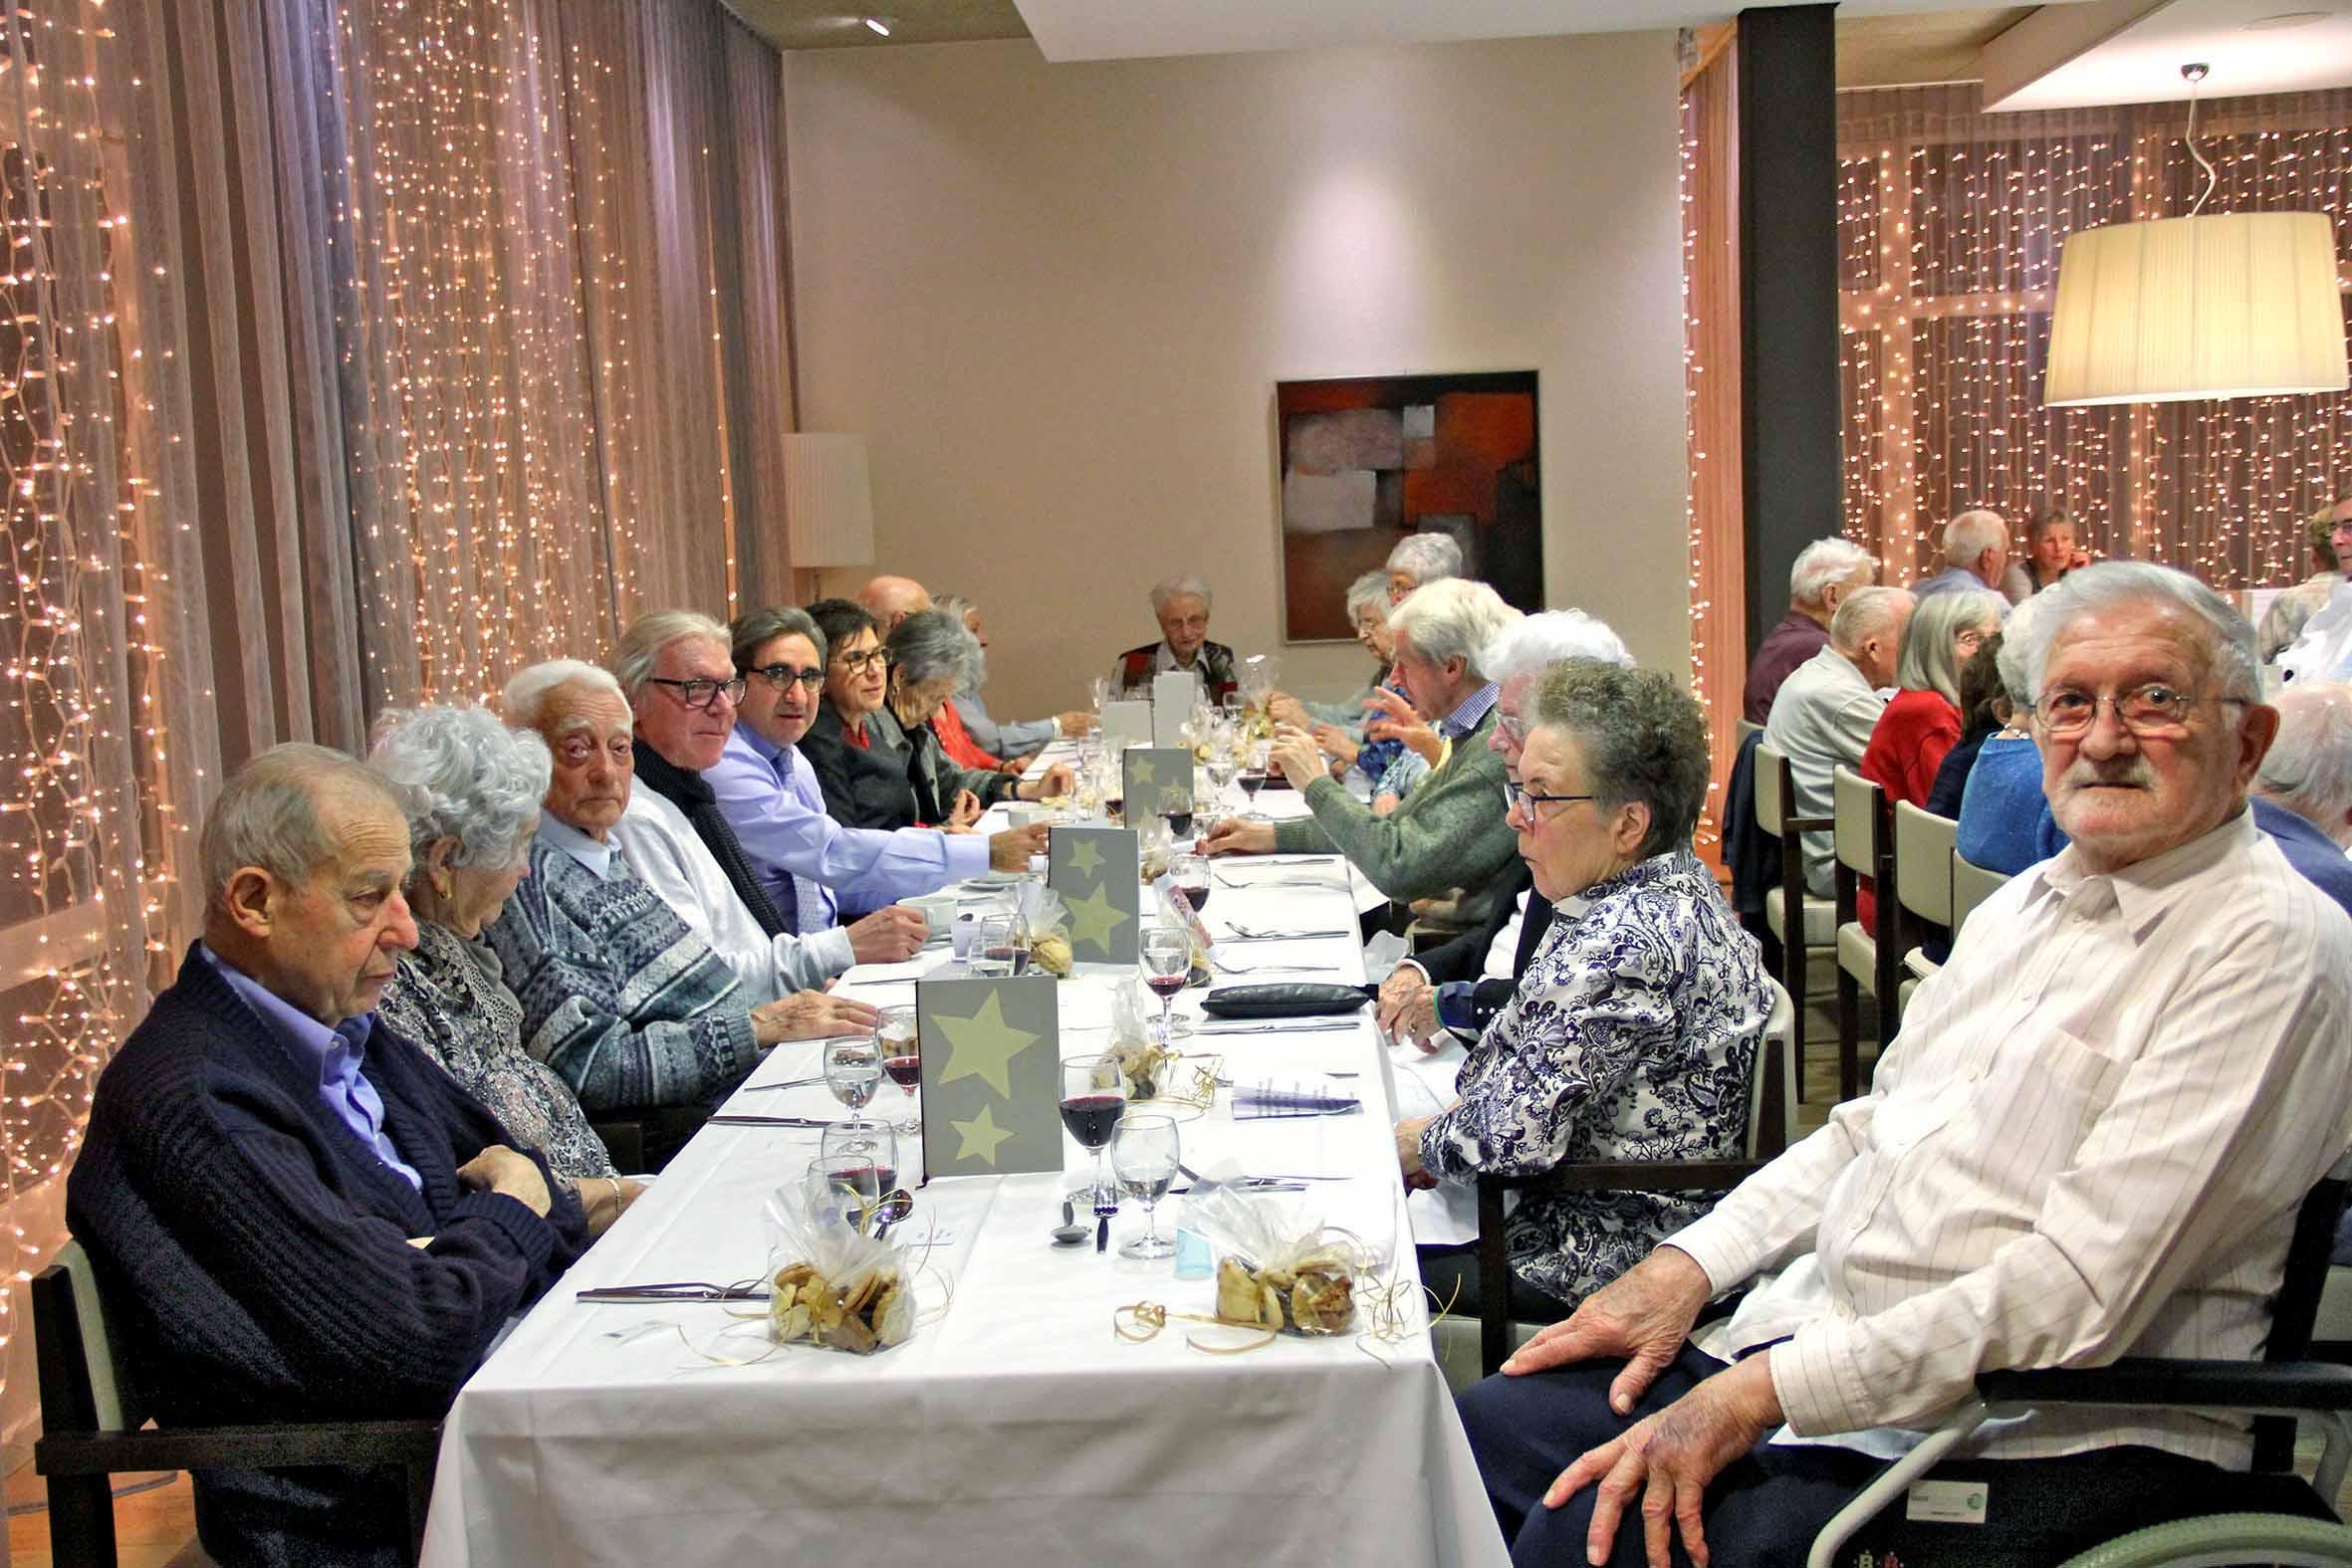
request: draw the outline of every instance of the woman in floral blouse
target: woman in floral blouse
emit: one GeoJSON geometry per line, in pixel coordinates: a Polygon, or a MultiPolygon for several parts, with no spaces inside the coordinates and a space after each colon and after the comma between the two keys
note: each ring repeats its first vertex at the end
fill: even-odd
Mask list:
{"type": "MultiPolygon", "coordinates": [[[[1567,660],[1541,678],[1508,810],[1539,897],[1584,900],[1581,916],[1557,915],[1509,1004],[1470,1051],[1456,1080],[1461,1099],[1439,1116],[1399,1123],[1396,1141],[1405,1178],[1418,1185],[1496,1175],[1533,1175],[1566,1163],[1738,1158],[1745,1141],[1753,1064],[1771,1002],[1757,942],[1740,927],[1713,877],[1689,847],[1711,775],[1705,724],[1696,702],[1662,674],[1585,660],[1567,660]]],[[[1710,1208],[1715,1194],[1529,1192],[1506,1222],[1516,1298],[1563,1312],[1710,1208]]],[[[1424,1271],[1442,1277],[1460,1258],[1431,1257],[1424,1271]]]]}

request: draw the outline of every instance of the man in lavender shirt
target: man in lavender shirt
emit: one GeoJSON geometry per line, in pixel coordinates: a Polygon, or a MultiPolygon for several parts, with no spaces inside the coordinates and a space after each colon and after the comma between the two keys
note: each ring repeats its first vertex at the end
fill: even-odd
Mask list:
{"type": "Polygon", "coordinates": [[[801,609],[780,606],[742,616],[730,627],[734,665],[748,687],[720,762],[702,773],[770,896],[780,907],[791,898],[804,933],[836,924],[844,908],[853,916],[990,870],[1023,870],[1031,855],[1045,850],[1047,829],[1041,824],[987,835],[919,827],[885,831],[845,827],[828,815],[815,774],[796,747],[816,717],[827,654],[822,629],[801,609]]]}

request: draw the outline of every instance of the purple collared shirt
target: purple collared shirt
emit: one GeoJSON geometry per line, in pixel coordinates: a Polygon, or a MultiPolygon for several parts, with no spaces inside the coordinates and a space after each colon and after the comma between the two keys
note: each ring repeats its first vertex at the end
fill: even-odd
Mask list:
{"type": "Polygon", "coordinates": [[[383,1133],[384,1108],[379,1094],[363,1075],[365,1048],[375,1018],[372,1012],[356,1015],[332,1028],[296,1008],[199,943],[197,949],[231,988],[299,1058],[318,1064],[320,1097],[339,1120],[373,1151],[380,1161],[421,1192],[421,1179],[416,1170],[401,1160],[394,1145],[383,1133]]]}

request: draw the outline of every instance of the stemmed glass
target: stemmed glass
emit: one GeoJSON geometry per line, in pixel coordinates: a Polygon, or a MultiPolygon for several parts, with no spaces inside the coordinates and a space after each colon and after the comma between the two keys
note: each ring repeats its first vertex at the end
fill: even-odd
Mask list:
{"type": "Polygon", "coordinates": [[[1195,914],[1203,912],[1210,895],[1212,884],[1207,860],[1198,853],[1180,853],[1172,856],[1169,862],[1168,871],[1172,887],[1183,893],[1195,914]]]}
{"type": "Polygon", "coordinates": [[[1230,796],[1230,789],[1236,777],[1237,765],[1228,752],[1221,751],[1214,754],[1205,767],[1209,787],[1209,798],[1212,812],[1222,810],[1230,796]]]}
{"type": "Polygon", "coordinates": [[[920,1085],[922,1063],[916,1008],[907,1004],[880,1008],[875,1034],[877,1048],[885,1074],[903,1090],[910,1113],[903,1121],[894,1124],[898,1131],[912,1133],[920,1128],[920,1118],[911,1113],[920,1085]]]}
{"type": "Polygon", "coordinates": [[[1080,1146],[1096,1155],[1092,1187],[1094,1212],[1102,1216],[1116,1211],[1115,1190],[1111,1187],[1104,1153],[1126,1109],[1126,1078],[1116,1058],[1101,1053],[1061,1058],[1059,1111],[1065,1127],[1080,1146]]]}
{"type": "Polygon", "coordinates": [[[1117,1126],[1110,1148],[1113,1172],[1125,1194],[1144,1203],[1148,1225],[1145,1234],[1122,1243],[1119,1255],[1132,1259],[1150,1260],[1171,1256],[1175,1250],[1174,1241],[1157,1235],[1155,1205],[1166,1195],[1179,1169],[1179,1133],[1173,1117],[1156,1115],[1126,1117],[1117,1126]]]}
{"type": "Polygon", "coordinates": [[[881,1199],[896,1189],[899,1175],[895,1135],[886,1123],[876,1120],[848,1120],[828,1127],[822,1132],[818,1168],[840,1201],[857,1205],[851,1224],[860,1230],[881,1199]]]}
{"type": "Polygon", "coordinates": [[[1262,821],[1269,819],[1255,809],[1255,801],[1260,789],[1268,782],[1268,754],[1270,749],[1266,743],[1251,743],[1248,760],[1242,766],[1239,776],[1239,783],[1252,807],[1245,815],[1245,820],[1262,821]]]}
{"type": "Polygon", "coordinates": [[[1177,1037],[1171,1018],[1173,999],[1183,988],[1189,976],[1192,954],[1190,934],[1180,928],[1160,926],[1146,929],[1141,935],[1140,952],[1147,987],[1162,1001],[1159,1041],[1163,1044],[1177,1037]]]}
{"type": "Polygon", "coordinates": [[[826,1085],[835,1098],[852,1112],[862,1112],[874,1097],[883,1074],[881,1054],[875,1037],[830,1039],[820,1046],[823,1052],[823,1073],[826,1085]]]}

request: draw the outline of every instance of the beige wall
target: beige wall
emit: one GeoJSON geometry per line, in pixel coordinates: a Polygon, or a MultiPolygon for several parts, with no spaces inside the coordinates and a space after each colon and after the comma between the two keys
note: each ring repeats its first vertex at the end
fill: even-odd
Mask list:
{"type": "MultiPolygon", "coordinates": [[[[870,441],[879,566],[976,595],[991,614],[993,709],[1022,717],[1074,703],[1118,650],[1156,636],[1144,592],[1165,573],[1198,569],[1216,586],[1212,635],[1244,652],[1278,651],[1293,689],[1331,696],[1360,684],[1366,660],[1352,645],[1279,645],[1273,387],[1279,379],[1420,370],[1537,369],[1548,595],[1610,619],[1646,665],[1688,671],[1675,77],[1672,36],[1659,34],[1048,66],[1028,42],[798,53],[787,57],[798,360],[804,429],[863,431],[870,441]]],[[[828,571],[828,588],[864,578],[828,571]]]]}

